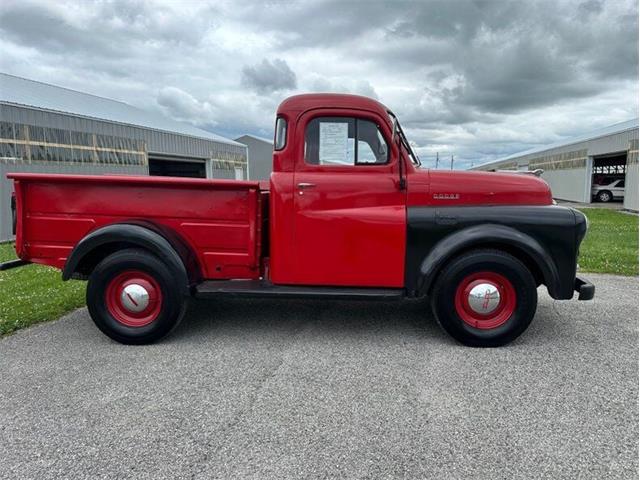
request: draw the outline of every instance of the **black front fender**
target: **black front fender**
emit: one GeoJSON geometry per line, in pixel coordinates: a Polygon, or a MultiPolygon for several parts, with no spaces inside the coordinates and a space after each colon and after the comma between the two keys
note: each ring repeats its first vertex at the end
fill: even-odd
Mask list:
{"type": "Polygon", "coordinates": [[[460,252],[482,245],[508,246],[520,251],[533,260],[542,273],[545,283],[550,289],[555,291],[560,282],[558,271],[550,256],[535,239],[513,228],[505,226],[492,224],[481,224],[461,230],[451,234],[438,242],[421,263],[419,273],[418,291],[423,295],[429,291],[436,276],[446,262],[460,252]]]}
{"type": "Polygon", "coordinates": [[[159,257],[162,261],[166,263],[176,276],[176,282],[185,294],[189,293],[190,284],[189,277],[185,264],[176,250],[164,236],[144,226],[133,224],[113,224],[96,229],[79,241],[72,251],[65,264],[62,274],[63,280],[67,280],[79,272],[85,276],[90,272],[82,271],[82,265],[89,257],[100,258],[101,252],[108,248],[123,248],[140,247],[159,257]]]}
{"type": "Polygon", "coordinates": [[[513,254],[525,262],[540,282],[545,284],[550,295],[556,299],[569,299],[573,296],[578,246],[584,235],[584,222],[578,222],[571,208],[551,206],[501,206],[431,207],[409,207],[408,212],[407,247],[405,278],[405,285],[409,294],[418,296],[428,294],[436,277],[448,261],[465,251],[476,248],[492,248],[501,249],[513,254]]]}

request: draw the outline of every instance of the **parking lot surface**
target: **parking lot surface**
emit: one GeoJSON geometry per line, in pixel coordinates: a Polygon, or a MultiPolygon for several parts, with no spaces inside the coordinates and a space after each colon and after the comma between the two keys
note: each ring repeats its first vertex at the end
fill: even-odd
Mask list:
{"type": "Polygon", "coordinates": [[[243,300],[193,303],[182,325],[161,344],[131,348],[112,342],[95,328],[83,308],[56,322],[36,326],[0,340],[0,477],[5,478],[426,478],[638,478],[638,278],[588,275],[597,288],[594,302],[553,302],[541,288],[539,310],[530,329],[511,346],[495,349],[471,349],[456,344],[440,330],[423,303],[364,303],[243,300]]]}

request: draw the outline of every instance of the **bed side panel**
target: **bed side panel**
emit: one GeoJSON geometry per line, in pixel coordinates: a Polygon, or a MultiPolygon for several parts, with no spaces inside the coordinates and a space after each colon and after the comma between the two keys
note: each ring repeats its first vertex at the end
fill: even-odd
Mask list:
{"type": "Polygon", "coordinates": [[[258,270],[256,226],[260,216],[257,187],[240,183],[235,187],[225,184],[223,188],[213,183],[195,184],[191,182],[155,183],[105,182],[88,177],[85,181],[49,181],[45,178],[21,179],[23,206],[22,230],[26,257],[34,262],[52,265],[61,268],[74,245],[90,231],[105,225],[142,219],[171,228],[181,236],[196,253],[206,278],[257,278],[258,270]]]}

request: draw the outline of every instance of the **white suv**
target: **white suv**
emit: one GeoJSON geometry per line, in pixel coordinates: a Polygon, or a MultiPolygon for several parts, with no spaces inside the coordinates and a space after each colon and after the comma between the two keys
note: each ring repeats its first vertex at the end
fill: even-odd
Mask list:
{"type": "Polygon", "coordinates": [[[591,190],[592,196],[595,199],[602,202],[608,202],[614,199],[621,200],[624,198],[625,184],[625,179],[612,180],[614,181],[608,180],[606,185],[593,185],[591,190]]]}

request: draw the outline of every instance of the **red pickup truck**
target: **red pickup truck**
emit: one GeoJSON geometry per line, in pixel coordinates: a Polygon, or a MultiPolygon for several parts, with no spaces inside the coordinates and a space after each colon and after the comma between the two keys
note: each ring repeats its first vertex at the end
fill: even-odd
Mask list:
{"type": "Polygon", "coordinates": [[[231,296],[296,297],[352,299],[395,299],[429,297],[436,318],[447,332],[466,346],[499,346],[514,340],[528,327],[536,311],[538,285],[544,285],[553,299],[571,299],[577,290],[580,301],[593,298],[595,286],[576,277],[578,249],[587,229],[586,217],[576,210],[554,205],[548,185],[536,176],[500,173],[423,170],[394,114],[379,102],[356,95],[310,94],[287,98],[277,109],[272,173],[268,186],[259,182],[124,176],[85,176],[14,173],[16,250],[20,260],[2,265],[3,269],[30,262],[60,267],[63,279],[88,279],[86,298],[90,315],[100,330],[118,342],[133,344],[150,343],[167,335],[180,321],[188,298],[231,296]]]}

